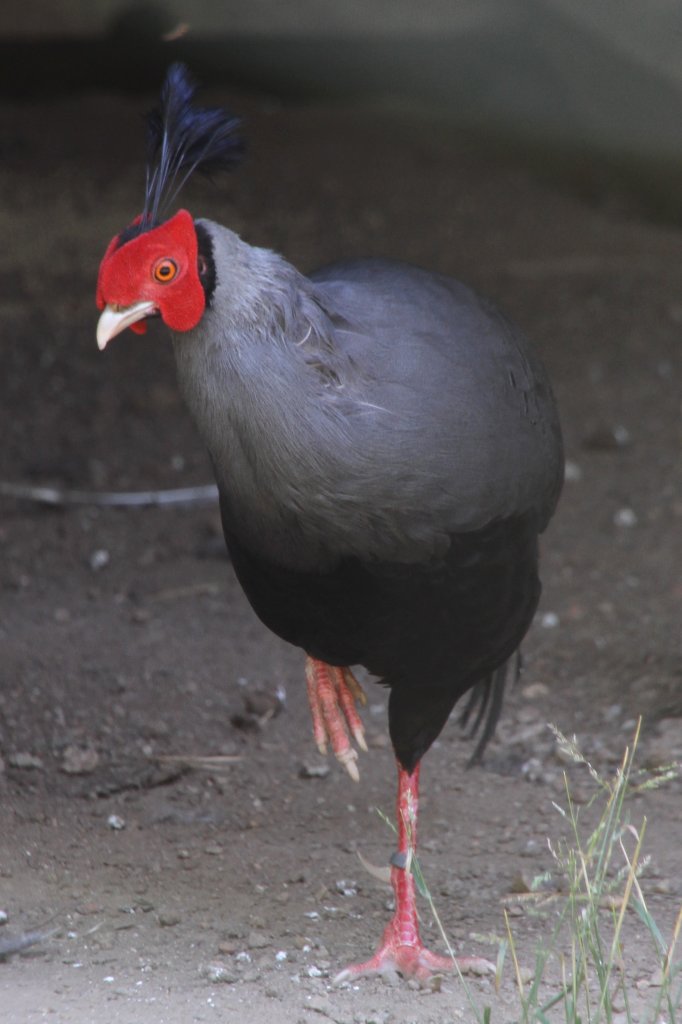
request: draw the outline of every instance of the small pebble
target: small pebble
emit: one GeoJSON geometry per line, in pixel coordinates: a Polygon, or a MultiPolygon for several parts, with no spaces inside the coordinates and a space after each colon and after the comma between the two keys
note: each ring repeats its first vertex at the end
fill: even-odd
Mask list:
{"type": "Polygon", "coordinates": [[[227,965],[217,962],[212,962],[200,968],[200,974],[209,981],[215,983],[219,983],[234,984],[240,980],[240,975],[233,969],[227,965]]]}
{"type": "Polygon", "coordinates": [[[336,881],[335,888],[338,893],[346,897],[352,897],[358,895],[358,883],[353,880],[348,880],[342,879],[336,881]]]}
{"type": "Polygon", "coordinates": [[[519,855],[526,857],[533,857],[539,854],[543,848],[539,842],[536,839],[530,838],[523,843],[519,850],[519,855]]]}
{"type": "Polygon", "coordinates": [[[299,770],[299,777],[304,779],[325,778],[330,774],[330,766],[326,763],[304,763],[299,770]]]}
{"type": "Polygon", "coordinates": [[[550,629],[558,627],[559,623],[559,617],[555,612],[549,611],[542,614],[540,621],[541,628],[550,629]]]}
{"type": "Polygon", "coordinates": [[[82,904],[75,909],[77,913],[82,916],[86,916],[100,913],[104,910],[102,904],[97,901],[93,901],[82,904]]]}
{"type": "Polygon", "coordinates": [[[126,823],[124,818],[116,814],[111,814],[107,819],[107,824],[110,829],[118,831],[122,830],[126,827],[126,823]]]}
{"type": "Polygon", "coordinates": [[[221,941],[218,945],[218,952],[224,955],[232,955],[237,951],[239,944],[236,939],[229,939],[221,941]]]}
{"type": "Polygon", "coordinates": [[[531,782],[536,782],[541,779],[544,771],[544,766],[542,761],[536,757],[531,757],[522,764],[520,769],[522,776],[531,782]]]}
{"type": "Polygon", "coordinates": [[[100,548],[102,549],[96,549],[89,557],[89,565],[92,571],[96,572],[107,566],[110,561],[110,554],[106,549],[100,548]]]}
{"type": "Polygon", "coordinates": [[[43,762],[39,757],[28,752],[24,752],[20,751],[12,754],[8,754],[7,761],[10,766],[21,769],[43,769],[43,762]]]}
{"type": "Polygon", "coordinates": [[[636,514],[633,509],[626,507],[620,509],[614,514],[613,521],[616,527],[631,528],[637,525],[638,519],[636,514]]]}
{"type": "Polygon", "coordinates": [[[99,763],[99,756],[97,750],[91,746],[85,746],[69,745],[64,750],[60,767],[62,772],[68,774],[79,775],[88,774],[94,771],[97,767],[99,763]]]}
{"type": "Polygon", "coordinates": [[[214,856],[218,856],[222,855],[224,851],[222,846],[216,843],[207,845],[204,849],[204,853],[208,855],[214,856]]]}
{"type": "Polygon", "coordinates": [[[181,922],[181,918],[177,913],[171,912],[160,912],[158,918],[158,922],[161,927],[173,927],[177,925],[181,922]]]}

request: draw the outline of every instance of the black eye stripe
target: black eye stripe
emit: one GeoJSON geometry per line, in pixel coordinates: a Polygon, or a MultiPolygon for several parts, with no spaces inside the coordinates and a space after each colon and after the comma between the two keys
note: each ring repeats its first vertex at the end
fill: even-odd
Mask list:
{"type": "Polygon", "coordinates": [[[198,270],[205,297],[206,307],[210,308],[212,298],[216,284],[216,275],[213,254],[213,244],[209,234],[204,225],[195,223],[198,243],[198,270]]]}

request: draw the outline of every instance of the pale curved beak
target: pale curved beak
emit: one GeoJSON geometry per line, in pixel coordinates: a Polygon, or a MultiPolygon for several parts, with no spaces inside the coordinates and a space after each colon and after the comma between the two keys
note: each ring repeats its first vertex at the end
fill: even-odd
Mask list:
{"type": "Polygon", "coordinates": [[[120,307],[113,305],[106,305],[98,321],[96,333],[97,344],[100,351],[104,350],[106,346],[111,339],[134,323],[155,312],[156,308],[155,303],[148,301],[142,301],[127,307],[120,307]]]}

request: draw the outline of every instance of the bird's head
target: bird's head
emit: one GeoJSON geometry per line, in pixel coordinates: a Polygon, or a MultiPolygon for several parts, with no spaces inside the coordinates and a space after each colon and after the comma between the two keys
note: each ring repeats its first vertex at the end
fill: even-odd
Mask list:
{"type": "Polygon", "coordinates": [[[97,344],[103,350],[110,339],[128,327],[137,333],[145,333],[147,318],[158,315],[173,332],[189,331],[198,324],[204,312],[211,274],[206,255],[201,252],[200,235],[191,215],[182,209],[169,219],[161,221],[160,216],[195,170],[211,175],[215,171],[232,169],[242,156],[242,140],[235,134],[238,121],[221,108],[200,108],[193,104],[195,88],[183,66],[175,63],[169,70],[162,90],[160,106],[148,116],[148,140],[147,184],[144,211],[110,242],[100,265],[96,300],[101,313],[97,329],[97,344]]]}
{"type": "Polygon", "coordinates": [[[140,218],[110,242],[100,266],[97,288],[97,305],[102,312],[97,329],[97,343],[101,350],[116,335],[128,327],[137,333],[145,333],[147,317],[159,316],[170,329],[176,332],[189,331],[197,325],[205,309],[205,287],[201,279],[207,275],[205,259],[199,256],[197,234],[193,219],[186,210],[180,210],[172,218],[151,230],[139,231],[140,218]]]}

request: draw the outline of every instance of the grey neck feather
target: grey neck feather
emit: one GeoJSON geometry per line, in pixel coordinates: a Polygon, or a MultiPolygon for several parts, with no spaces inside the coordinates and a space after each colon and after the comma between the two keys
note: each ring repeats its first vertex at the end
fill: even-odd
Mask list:
{"type": "Polygon", "coordinates": [[[223,508],[234,521],[234,530],[278,558],[283,550],[301,549],[294,558],[299,565],[302,557],[319,566],[321,556],[313,537],[300,537],[299,515],[302,503],[324,488],[324,459],[319,446],[331,451],[348,448],[343,436],[344,420],[337,407],[343,391],[339,381],[352,375],[352,368],[334,348],[331,316],[316,300],[311,282],[275,253],[247,245],[236,234],[209,221],[201,221],[212,239],[217,282],[210,307],[195,330],[172,336],[181,390],[210,453],[221,492],[223,508]]]}

